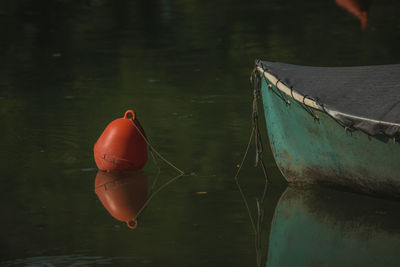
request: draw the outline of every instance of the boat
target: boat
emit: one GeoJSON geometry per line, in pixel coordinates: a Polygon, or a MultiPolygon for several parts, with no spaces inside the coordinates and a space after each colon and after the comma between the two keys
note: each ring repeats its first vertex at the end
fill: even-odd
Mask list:
{"type": "Polygon", "coordinates": [[[251,76],[256,96],[262,100],[270,146],[276,163],[282,174],[289,183],[304,184],[323,184],[359,192],[393,198],[400,198],[400,64],[373,66],[345,67],[314,67],[256,60],[255,68],[251,76]]]}
{"type": "Polygon", "coordinates": [[[267,267],[283,266],[398,266],[400,259],[400,230],[398,222],[399,201],[383,199],[320,187],[310,187],[306,188],[289,186],[282,195],[275,209],[269,233],[267,267]]]}

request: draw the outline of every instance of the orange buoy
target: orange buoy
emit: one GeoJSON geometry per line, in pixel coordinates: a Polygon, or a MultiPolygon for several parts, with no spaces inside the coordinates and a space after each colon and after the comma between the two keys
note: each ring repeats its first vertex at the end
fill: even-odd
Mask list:
{"type": "Polygon", "coordinates": [[[145,203],[146,202],[148,187],[148,180],[144,171],[124,172],[107,172],[99,170],[95,180],[95,192],[103,205],[110,214],[117,220],[125,222],[129,228],[133,229],[137,227],[137,221],[136,216],[145,203]]]}
{"type": "Polygon", "coordinates": [[[133,110],[127,110],[123,118],[116,119],[109,124],[99,138],[94,146],[94,156],[96,164],[100,170],[137,170],[142,168],[145,164],[148,158],[146,140],[142,137],[145,135],[144,131],[136,117],[133,110]]]}

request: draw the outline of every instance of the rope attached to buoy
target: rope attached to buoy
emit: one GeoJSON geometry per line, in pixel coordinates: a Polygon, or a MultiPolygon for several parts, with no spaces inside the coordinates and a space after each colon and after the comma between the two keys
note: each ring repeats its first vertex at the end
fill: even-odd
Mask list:
{"type": "Polygon", "coordinates": [[[166,159],[152,146],[147,138],[142,132],[136,124],[135,125],[134,119],[131,118],[131,121],[133,125],[138,131],[145,141],[146,143],[149,147],[151,152],[153,152],[166,163],[172,167],[183,175],[184,173],[184,172],[169,161],[166,159]]]}
{"type": "MultiPolygon", "coordinates": [[[[149,204],[153,197],[163,189],[176,180],[184,175],[185,173],[175,165],[169,161],[158,152],[149,141],[147,137],[142,132],[136,124],[134,120],[134,118],[130,118],[131,121],[133,125],[138,131],[148,146],[154,162],[158,169],[157,177],[156,178],[151,188],[152,191],[158,178],[160,174],[160,168],[157,160],[154,154],[156,155],[167,164],[180,173],[176,176],[172,178],[162,185],[156,190],[150,194],[146,201],[141,208],[137,213],[135,217],[135,218],[131,221],[136,223],[134,227],[136,227],[137,223],[137,220],[139,216],[144,210],[148,204],[149,204]]],[[[134,229],[133,226],[132,229],[134,229]]]]}

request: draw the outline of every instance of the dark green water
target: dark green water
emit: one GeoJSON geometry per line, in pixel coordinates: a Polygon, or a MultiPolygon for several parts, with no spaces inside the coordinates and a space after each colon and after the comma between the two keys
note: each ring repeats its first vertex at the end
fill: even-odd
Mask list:
{"type": "MultiPolygon", "coordinates": [[[[266,196],[260,244],[256,253],[255,238],[246,209],[233,177],[244,151],[251,129],[252,93],[249,87],[249,76],[255,58],[307,65],[339,66],[400,63],[400,2],[394,0],[372,1],[367,4],[368,20],[364,31],[357,18],[336,4],[334,0],[293,1],[171,1],[167,0],[119,1],[94,0],[84,1],[3,1],[0,5],[0,169],[2,214],[0,222],[0,261],[2,265],[33,266],[86,266],[108,264],[117,266],[253,266],[257,264],[257,254],[265,266],[269,231],[276,204],[286,185],[268,150],[264,157],[272,183],[266,196]],[[112,217],[105,209],[94,192],[94,183],[97,172],[92,153],[93,145],[107,124],[130,108],[134,109],[153,144],[164,156],[188,173],[156,195],[141,215],[139,227],[133,230],[112,217]]],[[[255,197],[261,197],[264,181],[261,170],[253,168],[253,150],[239,178],[251,210],[255,212],[255,197]]],[[[176,174],[167,166],[163,164],[158,186],[176,174]]],[[[145,170],[151,185],[158,172],[150,159],[145,170]]]]}

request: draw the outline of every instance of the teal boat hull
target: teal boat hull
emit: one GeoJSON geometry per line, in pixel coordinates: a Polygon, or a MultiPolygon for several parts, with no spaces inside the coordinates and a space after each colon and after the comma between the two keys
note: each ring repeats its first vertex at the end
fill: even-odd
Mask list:
{"type": "Polygon", "coordinates": [[[270,146],[276,163],[286,180],[291,183],[322,183],[376,195],[380,195],[398,198],[400,197],[400,145],[398,141],[382,136],[371,137],[361,131],[348,131],[334,119],[323,111],[309,107],[280,91],[277,87],[263,76],[261,84],[261,92],[270,146]],[[315,119],[312,114],[320,119],[315,119]]]}
{"type": "Polygon", "coordinates": [[[267,263],[268,267],[284,266],[398,266],[400,262],[400,234],[398,222],[398,211],[400,207],[400,202],[382,199],[325,188],[302,188],[288,187],[281,197],[276,207],[270,231],[267,263]]]}

